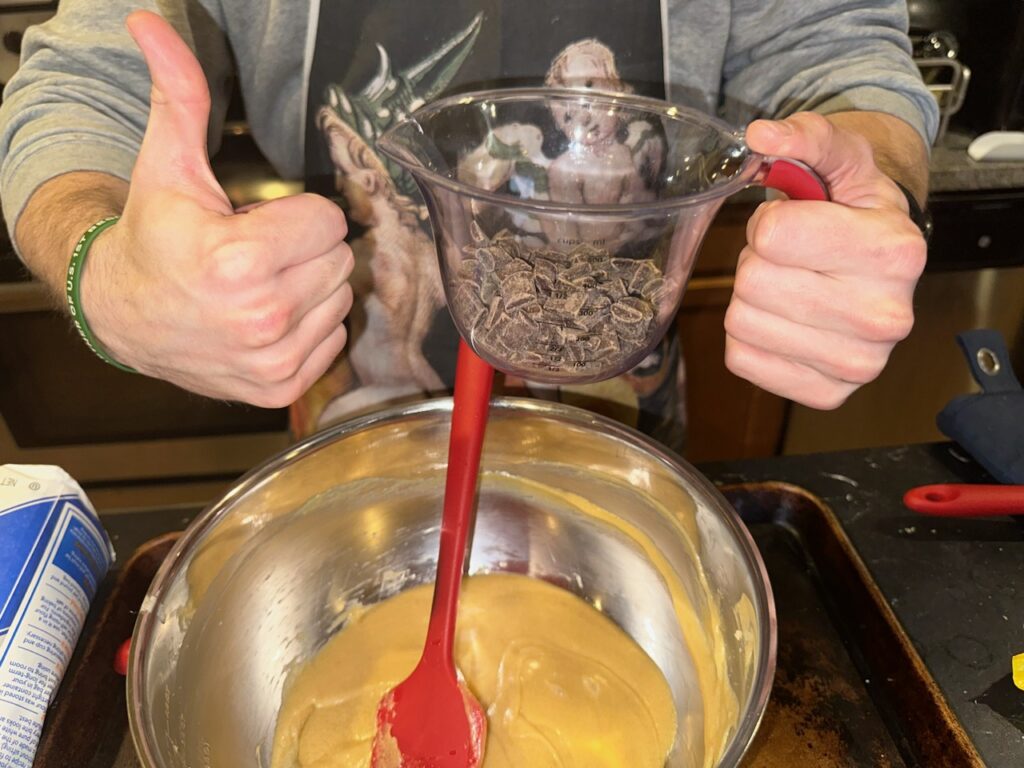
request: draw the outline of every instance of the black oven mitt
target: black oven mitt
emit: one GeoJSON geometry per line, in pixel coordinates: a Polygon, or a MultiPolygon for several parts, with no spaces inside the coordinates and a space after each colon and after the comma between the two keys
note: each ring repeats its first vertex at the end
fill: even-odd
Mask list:
{"type": "Polygon", "coordinates": [[[958,443],[998,481],[1008,484],[1024,484],[1024,391],[1010,366],[1010,356],[1002,335],[995,330],[973,330],[959,334],[957,340],[966,356],[974,377],[982,387],[982,393],[959,396],[950,401],[937,417],[938,429],[958,443]]]}

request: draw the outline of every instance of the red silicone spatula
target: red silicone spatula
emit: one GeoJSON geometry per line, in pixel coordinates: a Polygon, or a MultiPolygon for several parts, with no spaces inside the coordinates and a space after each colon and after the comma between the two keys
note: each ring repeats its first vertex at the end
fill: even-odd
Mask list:
{"type": "Polygon", "coordinates": [[[478,358],[464,342],[460,342],[457,366],[444,505],[435,589],[424,650],[414,672],[382,699],[377,712],[377,729],[371,760],[372,768],[476,768],[481,760],[487,722],[481,705],[459,681],[452,656],[458,598],[463,571],[467,542],[475,517],[474,500],[494,369],[478,358]]]}
{"type": "Polygon", "coordinates": [[[1015,485],[955,484],[937,484],[912,488],[904,496],[904,503],[908,508],[926,515],[954,517],[974,517],[1012,515],[1024,515],[1024,486],[1015,485]]]}

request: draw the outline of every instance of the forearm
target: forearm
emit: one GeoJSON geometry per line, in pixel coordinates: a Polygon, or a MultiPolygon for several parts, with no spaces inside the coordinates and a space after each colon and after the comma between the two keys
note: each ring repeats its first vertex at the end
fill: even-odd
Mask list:
{"type": "Polygon", "coordinates": [[[911,48],[907,33],[907,6],[905,0],[861,0],[853,4],[840,0],[807,0],[797,3],[784,0],[764,0],[755,3],[735,2],[728,49],[724,67],[726,116],[735,124],[745,124],[755,117],[782,119],[799,112],[814,111],[864,136],[872,143],[879,168],[905,186],[923,202],[927,181],[926,151],[938,128],[938,108],[911,56],[911,48]]]}
{"type": "Polygon", "coordinates": [[[828,114],[827,119],[835,125],[852,131],[867,139],[874,151],[875,163],[882,172],[908,189],[923,208],[927,197],[928,183],[928,153],[919,133],[905,121],[885,113],[866,111],[851,111],[828,114]]]}
{"type": "Polygon", "coordinates": [[[72,244],[92,221],[107,213],[119,212],[125,196],[126,182],[132,173],[147,120],[151,82],[140,53],[123,25],[130,9],[143,5],[158,6],[196,49],[213,85],[209,152],[216,149],[227,101],[226,84],[231,65],[214,0],[62,0],[57,14],[47,23],[31,27],[25,35],[21,65],[6,87],[0,113],[0,195],[10,233],[30,268],[52,288],[60,280],[70,255],[63,238],[75,229],[72,244]],[[22,227],[30,201],[34,210],[22,227]],[[209,9],[208,13],[195,12],[199,6],[209,9]]]}
{"type": "Polygon", "coordinates": [[[74,246],[88,227],[100,219],[122,212],[128,192],[128,183],[121,179],[107,174],[95,172],[74,172],[59,176],[45,183],[33,194],[18,221],[15,233],[16,243],[26,264],[35,276],[52,290],[56,296],[62,296],[69,262],[74,246]]]}

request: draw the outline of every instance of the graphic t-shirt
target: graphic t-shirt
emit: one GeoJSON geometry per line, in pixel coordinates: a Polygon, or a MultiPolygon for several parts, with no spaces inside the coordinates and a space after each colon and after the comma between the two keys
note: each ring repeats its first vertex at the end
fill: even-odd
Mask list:
{"type": "MultiPolygon", "coordinates": [[[[349,341],[344,354],[293,410],[293,429],[302,434],[358,412],[409,399],[448,393],[452,385],[458,337],[446,305],[428,216],[412,177],[376,153],[375,141],[385,130],[423,104],[453,93],[498,87],[545,86],[591,87],[665,97],[661,3],[611,3],[583,0],[553,3],[548,0],[444,0],[428,3],[394,0],[352,3],[324,1],[321,6],[309,79],[306,146],[307,188],[338,200],[346,210],[357,265],[352,280],[356,303],[349,319],[349,341]]],[[[498,391],[559,400],[613,416],[678,449],[685,433],[682,366],[674,328],[654,351],[633,370],[608,381],[579,385],[543,385],[509,375],[498,378],[498,391]]]]}

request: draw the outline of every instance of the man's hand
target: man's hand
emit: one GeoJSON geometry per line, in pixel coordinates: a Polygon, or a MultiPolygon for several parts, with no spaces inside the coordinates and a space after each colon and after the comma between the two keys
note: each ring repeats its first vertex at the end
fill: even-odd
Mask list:
{"type": "Polygon", "coordinates": [[[149,122],[129,187],[121,221],[98,238],[88,258],[82,284],[82,303],[86,317],[100,341],[116,359],[143,372],[205,395],[275,408],[292,403],[323,373],[346,343],[343,321],[351,306],[352,292],[346,281],[353,266],[352,253],[343,240],[347,229],[342,212],[328,200],[311,194],[284,198],[236,212],[210,170],[206,144],[210,105],[208,86],[198,61],[170,25],[157,15],[138,11],[128,18],[128,27],[147,60],[153,82],[149,122]]]}
{"type": "Polygon", "coordinates": [[[920,232],[909,218],[906,199],[899,189],[876,165],[871,144],[864,137],[817,114],[801,113],[781,122],[755,121],[746,133],[749,146],[757,152],[803,160],[826,180],[834,202],[773,201],[762,204],[748,222],[747,243],[738,262],[733,298],[726,315],[726,364],[733,372],[774,393],[815,408],[828,409],[839,407],[856,388],[878,377],[894,345],[908,335],[913,323],[912,294],[926,262],[926,245],[920,232]]]}

